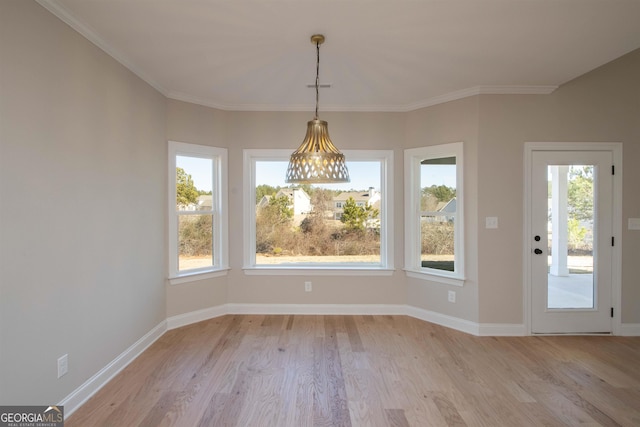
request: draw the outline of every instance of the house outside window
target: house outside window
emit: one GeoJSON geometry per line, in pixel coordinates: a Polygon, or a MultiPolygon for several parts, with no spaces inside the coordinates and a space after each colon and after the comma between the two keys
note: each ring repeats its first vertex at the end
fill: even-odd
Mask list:
{"type": "Polygon", "coordinates": [[[393,154],[392,150],[374,150],[344,151],[352,182],[344,184],[290,185],[284,182],[291,150],[249,150],[244,150],[245,192],[245,244],[244,269],[247,274],[270,274],[276,270],[279,274],[294,274],[301,271],[328,275],[330,270],[349,270],[369,274],[389,274],[393,266],[392,253],[392,214],[391,173],[393,154]],[[351,188],[360,188],[357,192],[351,188]]]}
{"type": "Polygon", "coordinates": [[[228,269],[227,194],[226,184],[227,176],[227,149],[169,141],[169,281],[174,284],[201,278],[203,274],[212,276],[222,274],[228,269]]]}
{"type": "Polygon", "coordinates": [[[409,276],[431,280],[443,283],[462,286],[464,282],[463,183],[463,144],[460,142],[405,150],[405,200],[407,204],[405,211],[405,269],[409,276]]]}
{"type": "Polygon", "coordinates": [[[344,206],[349,199],[353,199],[353,201],[357,207],[363,207],[370,206],[379,210],[381,199],[381,193],[373,187],[369,187],[367,190],[361,191],[344,191],[334,196],[335,204],[335,208],[333,214],[334,218],[339,220],[341,217],[344,210],[344,206]]]}

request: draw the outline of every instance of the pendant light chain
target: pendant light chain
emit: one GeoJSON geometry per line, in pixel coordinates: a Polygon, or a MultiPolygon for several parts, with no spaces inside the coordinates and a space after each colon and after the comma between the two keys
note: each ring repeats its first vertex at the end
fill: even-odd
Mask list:
{"type": "Polygon", "coordinates": [[[319,95],[319,73],[320,51],[320,43],[318,40],[316,43],[317,51],[317,55],[316,76],[315,86],[316,92],[316,96],[315,115],[315,119],[318,119],[318,115],[319,95]]]}
{"type": "Polygon", "coordinates": [[[320,46],[325,40],[323,34],[313,34],[310,41],[316,45],[316,79],[315,83],[316,95],[315,118],[307,123],[307,132],[301,145],[291,154],[289,164],[287,169],[285,182],[295,184],[343,183],[350,181],[349,175],[344,156],[335,146],[329,137],[328,126],[327,122],[318,119],[319,99],[319,78],[320,46]]]}

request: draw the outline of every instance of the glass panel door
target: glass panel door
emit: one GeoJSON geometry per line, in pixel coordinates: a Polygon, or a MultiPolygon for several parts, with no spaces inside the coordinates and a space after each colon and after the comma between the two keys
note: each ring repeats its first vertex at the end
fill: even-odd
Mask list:
{"type": "Polygon", "coordinates": [[[611,331],[612,271],[612,195],[613,181],[611,173],[612,153],[607,151],[533,151],[531,159],[531,176],[530,213],[532,234],[529,241],[531,248],[531,325],[533,333],[606,333],[611,331]]]}
{"type": "Polygon", "coordinates": [[[594,261],[594,189],[593,185],[594,173],[594,165],[547,165],[548,185],[548,207],[549,219],[547,227],[548,241],[548,279],[547,308],[553,309],[566,308],[594,308],[594,293],[595,287],[593,271],[594,261]]]}

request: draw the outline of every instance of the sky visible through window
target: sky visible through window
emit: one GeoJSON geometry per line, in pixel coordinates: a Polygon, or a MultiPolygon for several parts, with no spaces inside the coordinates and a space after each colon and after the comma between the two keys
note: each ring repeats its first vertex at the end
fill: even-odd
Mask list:
{"type": "MultiPolygon", "coordinates": [[[[349,183],[331,184],[314,184],[314,186],[327,189],[344,191],[353,190],[367,190],[370,186],[380,191],[380,163],[369,161],[347,161],[347,167],[349,171],[351,181],[349,183]]],[[[258,161],[256,164],[256,185],[264,184],[276,187],[286,187],[290,185],[285,182],[286,173],[288,165],[288,161],[258,161]]]]}
{"type": "MultiPolygon", "coordinates": [[[[322,184],[317,186],[324,188],[343,191],[354,190],[365,190],[372,187],[380,191],[380,168],[378,162],[364,161],[347,161],[351,182],[340,184],[322,184]]],[[[265,184],[275,187],[286,187],[290,185],[284,182],[288,163],[287,161],[259,161],[256,165],[256,181],[258,185],[265,184]]],[[[191,176],[197,189],[205,191],[211,191],[210,168],[203,167],[203,159],[195,157],[176,156],[176,166],[182,168],[191,176]]],[[[442,185],[455,188],[456,174],[455,165],[440,165],[429,168],[430,173],[421,175],[421,186],[442,185]]]]}
{"type": "Polygon", "coordinates": [[[428,187],[434,185],[438,186],[443,185],[456,189],[456,165],[429,165],[421,167],[421,188],[428,187]]]}
{"type": "Polygon", "coordinates": [[[176,156],[176,167],[184,169],[185,172],[192,177],[195,187],[199,190],[207,192],[212,191],[212,186],[211,171],[212,163],[210,159],[205,159],[196,157],[180,156],[176,156]]]}

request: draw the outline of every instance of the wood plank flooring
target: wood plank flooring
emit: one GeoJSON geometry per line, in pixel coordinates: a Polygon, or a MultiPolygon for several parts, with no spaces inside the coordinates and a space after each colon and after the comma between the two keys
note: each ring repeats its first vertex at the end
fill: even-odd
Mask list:
{"type": "Polygon", "coordinates": [[[376,316],[230,315],[169,331],[65,421],[67,427],[122,426],[239,426],[243,427],[356,426],[640,426],[640,338],[581,336],[511,337],[477,337],[404,316],[376,316]]]}

